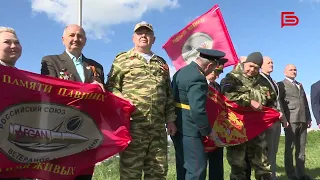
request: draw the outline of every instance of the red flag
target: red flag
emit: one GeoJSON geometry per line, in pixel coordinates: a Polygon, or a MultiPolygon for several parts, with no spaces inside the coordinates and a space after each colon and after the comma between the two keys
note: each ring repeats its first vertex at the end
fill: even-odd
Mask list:
{"type": "Polygon", "coordinates": [[[206,151],[213,151],[217,147],[225,147],[239,144],[243,143],[252,139],[263,132],[273,124],[274,122],[279,121],[279,112],[274,109],[268,107],[264,107],[262,111],[255,111],[250,107],[243,107],[229,100],[222,94],[217,91],[213,88],[209,86],[209,91],[207,105],[207,109],[208,117],[211,126],[216,133],[216,141],[212,141],[207,138],[208,137],[204,138],[204,143],[206,151]]]}
{"type": "Polygon", "coordinates": [[[49,179],[71,180],[85,170],[99,162],[121,151],[127,147],[131,140],[129,132],[130,114],[134,111],[134,106],[127,101],[117,97],[108,92],[104,93],[99,86],[92,84],[86,84],[58,79],[15,69],[3,66],[0,66],[0,87],[1,91],[0,100],[0,146],[1,150],[0,157],[0,178],[19,177],[49,179]]]}
{"type": "Polygon", "coordinates": [[[226,53],[225,58],[229,59],[225,66],[226,67],[232,65],[238,64],[238,58],[231,39],[229,35],[228,31],[218,5],[216,5],[207,12],[188,24],[185,28],[171,37],[163,46],[163,47],[172,61],[176,69],[177,70],[189,63],[196,58],[197,54],[196,49],[200,47],[214,49],[222,51],[226,53]]]}

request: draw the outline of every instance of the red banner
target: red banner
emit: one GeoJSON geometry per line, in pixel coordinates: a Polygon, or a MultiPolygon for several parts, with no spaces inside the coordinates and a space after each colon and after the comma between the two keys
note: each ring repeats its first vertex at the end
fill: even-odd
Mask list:
{"type": "Polygon", "coordinates": [[[217,147],[225,147],[240,144],[252,139],[263,132],[268,128],[275,122],[279,120],[280,113],[274,109],[268,107],[264,107],[261,111],[255,111],[250,107],[243,107],[229,100],[223,95],[210,86],[209,91],[207,105],[207,111],[210,124],[213,129],[216,133],[216,140],[212,141],[205,137],[204,142],[206,151],[213,151],[217,147]]]}
{"type": "Polygon", "coordinates": [[[0,146],[1,150],[0,157],[0,178],[21,177],[48,179],[70,180],[88,168],[93,166],[97,163],[125,149],[131,141],[131,137],[129,132],[130,114],[134,111],[134,107],[127,101],[117,97],[111,93],[104,93],[98,85],[81,83],[63,80],[6,67],[0,66],[0,140],[0,146]]]}
{"type": "Polygon", "coordinates": [[[218,50],[222,51],[226,53],[225,58],[229,59],[225,66],[226,67],[232,65],[238,64],[238,58],[232,42],[219,7],[220,6],[216,5],[207,12],[188,24],[188,25],[179,32],[172,36],[163,46],[166,52],[172,61],[173,64],[177,70],[194,60],[199,53],[195,50],[200,47],[205,48],[218,50]]]}

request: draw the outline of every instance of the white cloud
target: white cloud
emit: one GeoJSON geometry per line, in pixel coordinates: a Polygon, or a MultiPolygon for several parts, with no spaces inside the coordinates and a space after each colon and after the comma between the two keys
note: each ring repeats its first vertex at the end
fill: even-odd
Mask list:
{"type": "MultiPolygon", "coordinates": [[[[110,27],[113,25],[130,22],[134,22],[140,20],[143,15],[147,12],[153,10],[162,11],[167,8],[174,8],[179,6],[178,0],[113,0],[115,1],[107,0],[83,0],[82,11],[83,26],[87,33],[89,38],[96,39],[107,39],[109,36],[114,34],[110,27]]],[[[70,24],[77,24],[78,14],[78,0],[31,0],[32,5],[31,6],[34,13],[43,13],[47,14],[49,18],[57,22],[65,25],[70,24]]]]}

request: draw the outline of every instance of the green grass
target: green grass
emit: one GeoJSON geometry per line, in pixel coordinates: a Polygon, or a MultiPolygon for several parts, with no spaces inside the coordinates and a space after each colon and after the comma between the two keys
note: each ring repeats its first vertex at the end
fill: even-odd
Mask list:
{"type": "MultiPolygon", "coordinates": [[[[306,150],[306,173],[317,180],[320,180],[320,131],[315,132],[308,132],[308,138],[306,150]]],[[[104,162],[100,165],[96,166],[93,179],[96,180],[119,180],[119,166],[118,162],[119,158],[112,158],[111,160],[104,162]]],[[[277,156],[278,176],[280,176],[280,180],[286,180],[287,178],[285,174],[284,163],[284,138],[282,135],[280,138],[279,148],[277,156]]],[[[176,180],[175,171],[175,166],[174,149],[172,144],[169,149],[169,169],[167,179],[170,180],[176,180]]],[[[230,167],[225,157],[224,156],[225,178],[226,180],[229,179],[230,167]]]]}

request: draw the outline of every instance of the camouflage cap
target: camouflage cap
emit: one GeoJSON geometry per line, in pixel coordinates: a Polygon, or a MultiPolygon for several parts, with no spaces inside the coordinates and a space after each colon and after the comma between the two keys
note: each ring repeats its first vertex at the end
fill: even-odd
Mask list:
{"type": "Polygon", "coordinates": [[[153,26],[150,24],[144,21],[141,22],[135,25],[134,32],[141,27],[145,27],[149,29],[153,32],[154,30],[153,31],[153,26]]]}

